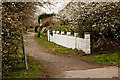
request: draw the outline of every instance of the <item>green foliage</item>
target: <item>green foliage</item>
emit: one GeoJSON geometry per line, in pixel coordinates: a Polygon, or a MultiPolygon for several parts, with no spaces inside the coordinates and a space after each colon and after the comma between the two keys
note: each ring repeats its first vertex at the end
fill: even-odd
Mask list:
{"type": "MultiPolygon", "coordinates": [[[[103,46],[102,49],[104,50],[107,48],[104,46],[108,46],[110,45],[106,45],[110,42],[109,41],[105,42],[108,38],[111,39],[113,39],[118,40],[120,36],[119,37],[120,31],[117,30],[120,29],[119,24],[120,26],[120,7],[119,2],[113,3],[114,2],[109,3],[105,3],[99,2],[101,3],[91,3],[85,6],[85,7],[79,10],[82,11],[81,14],[83,11],[84,16],[81,15],[83,14],[80,15],[78,23],[79,27],[79,34],[83,34],[83,32],[88,32],[92,33],[92,39],[96,41],[93,42],[94,45],[91,47],[95,48],[96,47],[97,49],[96,44],[99,48],[99,46],[103,46]],[[89,12],[85,12],[86,9],[89,12]],[[106,44],[102,44],[105,43],[106,43],[106,44]],[[94,8],[93,6],[94,4],[94,8]],[[92,15],[89,15],[90,14],[92,15]],[[84,26],[86,27],[83,27],[84,26]]],[[[115,43],[111,45],[114,46],[114,44],[118,44],[119,43],[115,43]]],[[[112,42],[115,40],[111,41],[112,42]]]]}
{"type": "MultiPolygon", "coordinates": [[[[85,4],[87,6],[82,7],[84,8],[79,8],[79,11],[77,11],[74,13],[74,17],[75,21],[76,19],[80,19],[76,21],[78,21],[79,28],[82,28],[83,26],[90,27],[96,28],[100,28],[100,31],[102,35],[103,33],[103,37],[113,37],[113,35],[117,37],[117,36],[119,32],[116,32],[118,25],[119,23],[120,25],[120,13],[119,15],[120,10],[120,6],[119,4],[120,2],[91,2],[93,3],[85,4]],[[75,16],[78,15],[79,15],[79,17],[75,16]],[[113,34],[115,33],[116,35],[113,34]]],[[[90,30],[89,28],[89,32],[91,32],[90,30]]]]}
{"type": "Polygon", "coordinates": [[[39,62],[34,60],[34,58],[30,56],[27,56],[28,62],[28,68],[30,69],[26,70],[25,68],[25,64],[23,58],[22,60],[23,56],[24,55],[15,56],[15,54],[13,54],[13,56],[12,54],[10,58],[9,56],[9,64],[8,66],[8,62],[5,68],[3,70],[3,78],[34,78],[39,76],[43,76],[39,74],[42,73],[43,69],[43,68],[39,62]],[[9,70],[11,71],[6,71],[9,69],[7,68],[11,68],[9,70]]]}
{"type": "Polygon", "coordinates": [[[60,48],[53,48],[52,50],[56,52],[64,53],[68,53],[68,50],[73,50],[70,48],[62,47],[60,48]]]}
{"type": "Polygon", "coordinates": [[[73,50],[78,51],[78,49],[76,48],[73,50]]]}
{"type": "Polygon", "coordinates": [[[37,37],[37,34],[35,34],[35,39],[42,45],[48,49],[49,49],[54,52],[65,53],[63,54],[70,53],[68,52],[73,49],[69,48],[68,48],[58,45],[55,43],[47,41],[46,39],[37,37]]]}
{"type": "Polygon", "coordinates": [[[65,33],[68,32],[72,32],[72,35],[74,33],[74,29],[73,26],[70,26],[72,25],[65,21],[59,21],[61,22],[57,22],[55,25],[55,29],[53,30],[60,31],[64,31],[65,33]]]}
{"type": "MultiPolygon", "coordinates": [[[[81,2],[75,3],[73,2],[72,4],[70,3],[72,5],[76,5],[72,7],[73,9],[74,10],[69,9],[71,8],[70,6],[66,6],[63,10],[60,11],[59,16],[62,20],[66,20],[66,18],[69,22],[70,23],[76,27],[75,32],[79,33],[80,38],[81,37],[84,37],[84,32],[89,32],[91,33],[91,37],[92,41],[91,39],[93,45],[91,46],[94,48],[99,48],[101,46],[111,46],[109,45],[105,45],[108,44],[109,44],[110,42],[115,44],[112,44],[112,45],[114,48],[116,43],[118,46],[118,44],[117,40],[118,41],[120,37],[120,25],[119,27],[120,23],[120,2],[98,2],[82,3],[81,2]],[[116,40],[107,41],[105,41],[109,38],[110,39],[114,39],[116,40]],[[104,44],[102,43],[107,43],[105,44],[104,44]],[[79,6],[80,5],[82,6],[79,6]],[[72,14],[69,14],[70,13],[72,14]],[[115,41],[117,42],[114,42],[115,41]],[[96,46],[97,44],[97,47],[96,46]]],[[[104,48],[106,47],[102,48],[104,50],[106,49],[104,48]]],[[[101,51],[101,49],[100,49],[97,51],[101,51]]]]}
{"type": "Polygon", "coordinates": [[[33,28],[33,26],[30,26],[30,28],[33,28]]]}
{"type": "Polygon", "coordinates": [[[92,55],[90,56],[83,57],[83,59],[91,60],[92,61],[98,63],[106,64],[111,65],[118,65],[119,62],[120,64],[120,58],[117,52],[116,53],[108,54],[94,55],[93,57],[92,55]]]}
{"type": "Polygon", "coordinates": [[[36,6],[35,8],[35,3],[22,2],[18,3],[20,2],[3,2],[2,5],[2,33],[3,31],[2,40],[2,63],[3,61],[2,65],[3,77],[7,77],[14,76],[14,74],[10,74],[10,72],[19,71],[23,70],[25,67],[23,65],[24,61],[21,59],[24,57],[21,57],[18,55],[22,45],[21,42],[22,44],[21,34],[22,28],[22,26],[25,33],[27,29],[31,25],[32,25],[33,21],[32,20],[33,15],[35,12],[36,6]],[[22,21],[22,25],[20,21],[20,19],[22,21]],[[27,25],[28,27],[26,27],[27,25]]]}
{"type": "Polygon", "coordinates": [[[2,5],[2,31],[4,34],[2,36],[3,40],[2,38],[2,41],[3,55],[12,54],[16,53],[19,48],[20,46],[21,48],[21,34],[22,26],[24,31],[25,31],[27,27],[25,26],[29,26],[33,24],[30,23],[32,23],[30,19],[31,19],[32,16],[35,12],[35,4],[33,3],[29,3],[25,2],[27,3],[21,2],[22,3],[10,2],[3,2],[2,5]],[[20,20],[22,20],[22,25],[20,21],[20,20]]]}

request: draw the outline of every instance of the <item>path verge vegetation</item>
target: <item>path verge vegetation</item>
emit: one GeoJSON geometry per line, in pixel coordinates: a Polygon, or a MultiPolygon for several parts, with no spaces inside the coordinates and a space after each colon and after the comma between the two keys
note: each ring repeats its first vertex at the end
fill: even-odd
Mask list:
{"type": "Polygon", "coordinates": [[[52,42],[47,41],[44,37],[39,38],[41,37],[37,37],[37,32],[35,35],[35,39],[43,46],[48,49],[54,54],[58,53],[59,55],[59,53],[71,55],[75,54],[79,54],[81,52],[77,50],[72,50],[72,48],[68,48],[64,47],[52,42]]]}
{"type": "Polygon", "coordinates": [[[118,66],[118,65],[120,62],[120,58],[118,54],[118,52],[110,54],[106,54],[96,55],[91,55],[83,57],[82,58],[82,59],[90,61],[101,64],[113,65],[118,66]]]}
{"type": "Polygon", "coordinates": [[[42,66],[39,61],[33,60],[35,59],[31,56],[28,56],[27,54],[28,65],[28,69],[25,69],[24,56],[21,54],[17,55],[13,54],[8,58],[11,58],[7,60],[9,60],[8,66],[7,64],[5,68],[4,66],[3,78],[5,79],[6,78],[37,78],[41,77],[39,78],[46,77],[47,72],[42,66]],[[7,72],[7,69],[11,70],[7,72]],[[12,66],[9,65],[12,64],[12,66]]]}
{"type": "Polygon", "coordinates": [[[68,48],[58,45],[55,43],[47,41],[44,37],[41,38],[37,37],[37,32],[35,35],[35,39],[43,46],[46,48],[47,48],[53,52],[51,53],[57,54],[55,53],[60,53],[75,56],[75,53],[77,53],[77,56],[81,58],[80,59],[87,61],[96,63],[109,65],[113,65],[117,66],[119,61],[120,64],[120,59],[118,55],[118,52],[109,54],[98,54],[94,55],[96,54],[92,55],[83,56],[80,54],[83,54],[82,50],[80,53],[80,51],[76,49],[72,50],[71,48],[68,48]]]}

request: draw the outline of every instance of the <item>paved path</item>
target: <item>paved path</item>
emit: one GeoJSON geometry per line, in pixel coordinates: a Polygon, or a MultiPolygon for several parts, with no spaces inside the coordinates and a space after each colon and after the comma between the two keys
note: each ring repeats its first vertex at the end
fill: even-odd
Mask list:
{"type": "Polygon", "coordinates": [[[107,78],[116,77],[118,76],[117,67],[111,67],[103,68],[102,66],[96,65],[91,64],[80,60],[81,59],[70,57],[66,57],[62,55],[56,55],[45,52],[43,47],[34,39],[34,33],[28,33],[25,38],[26,51],[29,55],[34,57],[36,60],[40,61],[40,62],[48,71],[50,75],[49,76],[53,78],[89,78],[87,77],[96,78],[102,78],[100,77],[107,78]],[[106,75],[108,76],[105,76],[106,75]]]}

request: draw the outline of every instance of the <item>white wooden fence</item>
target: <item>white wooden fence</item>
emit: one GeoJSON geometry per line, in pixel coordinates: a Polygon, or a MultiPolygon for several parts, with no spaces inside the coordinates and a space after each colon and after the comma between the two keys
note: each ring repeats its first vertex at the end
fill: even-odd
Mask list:
{"type": "Polygon", "coordinates": [[[90,34],[86,33],[85,35],[84,33],[84,38],[75,37],[79,34],[78,33],[74,33],[74,36],[71,36],[71,32],[67,32],[67,34],[66,36],[62,30],[60,34],[59,31],[52,31],[53,35],[51,35],[49,29],[48,32],[48,41],[50,41],[63,46],[69,48],[75,49],[76,47],[78,50],[82,50],[83,51],[87,54],[91,54],[90,46],[91,48],[90,43],[90,34]]]}

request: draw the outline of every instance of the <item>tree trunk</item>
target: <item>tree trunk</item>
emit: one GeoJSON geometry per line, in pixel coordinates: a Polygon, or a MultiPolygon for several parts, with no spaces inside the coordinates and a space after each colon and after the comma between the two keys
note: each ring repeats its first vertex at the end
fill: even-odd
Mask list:
{"type": "Polygon", "coordinates": [[[43,24],[40,24],[39,28],[38,37],[40,37],[40,32],[41,30],[40,26],[43,24]]]}

